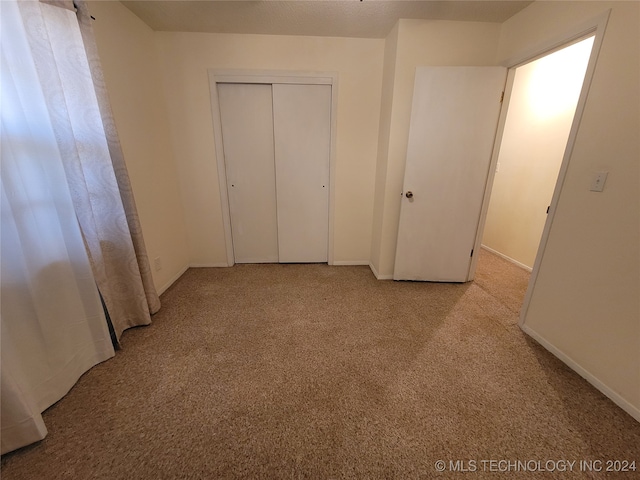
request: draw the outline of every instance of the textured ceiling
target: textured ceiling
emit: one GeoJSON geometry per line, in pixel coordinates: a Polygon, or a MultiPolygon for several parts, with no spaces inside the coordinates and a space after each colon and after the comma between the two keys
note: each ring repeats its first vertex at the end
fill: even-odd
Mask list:
{"type": "Polygon", "coordinates": [[[495,1],[481,0],[464,1],[460,0],[428,1],[348,0],[336,1],[314,0],[281,1],[271,0],[254,1],[240,0],[230,1],[143,0],[121,2],[153,29],[157,31],[176,31],[195,32],[322,36],[384,38],[399,19],[422,19],[490,22],[503,22],[533,2],[512,0],[495,1]]]}

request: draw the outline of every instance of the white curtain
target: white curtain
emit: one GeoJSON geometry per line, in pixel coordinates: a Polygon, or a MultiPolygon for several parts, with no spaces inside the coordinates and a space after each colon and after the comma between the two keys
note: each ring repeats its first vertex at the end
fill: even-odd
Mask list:
{"type": "Polygon", "coordinates": [[[78,13],[68,9],[69,1],[45,0],[53,4],[46,4],[36,1],[19,1],[19,11],[40,82],[62,159],[76,214],[83,236],[95,278],[110,315],[117,339],[126,328],[151,324],[151,314],[160,308],[159,298],[154,288],[144,242],[127,172],[108,100],[86,3],[77,0],[78,13]]]}
{"type": "MultiPolygon", "coordinates": [[[[151,323],[150,314],[156,313],[161,307],[160,299],[155,288],[132,188],[109,100],[87,2],[83,0],[76,0],[72,3],[77,7],[77,18],[82,38],[86,58],[83,64],[90,74],[102,124],[108,148],[102,157],[102,164],[94,162],[94,166],[86,155],[81,155],[80,160],[84,170],[102,166],[114,174],[116,182],[101,182],[98,187],[101,192],[112,191],[114,196],[119,196],[119,202],[112,202],[109,209],[97,221],[101,252],[96,252],[95,243],[89,247],[95,277],[114,324],[115,333],[118,339],[125,328],[151,323]],[[114,226],[118,226],[116,234],[118,249],[105,247],[113,243],[114,226]],[[96,255],[102,255],[103,270],[96,265],[96,255]],[[123,235],[120,225],[124,225],[127,232],[123,235]]],[[[76,212],[82,211],[87,206],[78,201],[76,205],[76,212]]],[[[91,195],[91,208],[95,210],[95,195],[91,195]]],[[[87,240],[85,224],[81,218],[80,223],[87,240]]],[[[59,6],[60,0],[40,0],[56,2],[59,6]]],[[[67,178],[72,174],[67,170],[67,178]]]]}
{"type": "MultiPolygon", "coordinates": [[[[0,1],[2,79],[1,84],[1,276],[1,449],[3,453],[42,439],[47,433],[40,413],[67,393],[81,375],[92,366],[113,356],[114,352],[105,318],[71,196],[54,127],[57,113],[48,110],[19,7],[15,2],[0,1]]],[[[27,20],[43,26],[41,10],[53,9],[59,14],[75,16],[73,12],[48,5],[35,4],[27,20]]]]}

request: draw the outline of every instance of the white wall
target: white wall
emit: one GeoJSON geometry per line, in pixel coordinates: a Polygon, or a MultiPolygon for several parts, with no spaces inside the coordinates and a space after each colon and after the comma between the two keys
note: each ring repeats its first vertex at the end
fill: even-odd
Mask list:
{"type": "Polygon", "coordinates": [[[393,31],[387,39],[388,46],[392,49],[397,44],[395,56],[392,51],[387,52],[385,69],[395,67],[393,75],[385,75],[383,106],[386,115],[381,119],[379,144],[381,149],[378,153],[378,171],[376,181],[376,202],[374,216],[374,229],[373,250],[371,254],[371,265],[380,278],[391,278],[393,274],[400,205],[409,128],[415,71],[416,66],[473,66],[494,65],[500,25],[491,23],[409,20],[399,20],[397,40],[393,31]]]}
{"type": "Polygon", "coordinates": [[[376,276],[380,277],[378,269],[380,265],[380,254],[382,246],[383,224],[386,185],[392,110],[394,106],[394,89],[399,30],[400,22],[397,22],[385,40],[383,75],[381,98],[381,108],[378,141],[377,161],[375,183],[374,212],[372,231],[371,259],[370,264],[376,276]]]}
{"type": "Polygon", "coordinates": [[[88,2],[91,13],[96,19],[93,26],[111,104],[134,194],[151,266],[155,287],[161,291],[183,272],[189,261],[185,227],[176,169],[169,140],[169,128],[162,87],[162,81],[156,54],[154,32],[119,2],[88,2]],[[154,269],[154,260],[157,256],[161,258],[162,270],[154,269]]]}
{"type": "Polygon", "coordinates": [[[334,261],[369,264],[378,132],[384,46],[384,40],[372,39],[156,32],[158,50],[161,57],[174,153],[178,166],[192,263],[199,265],[225,265],[226,261],[223,224],[218,183],[208,76],[207,69],[241,69],[338,72],[337,140],[335,178],[334,261]]]}
{"type": "Polygon", "coordinates": [[[151,258],[161,255],[166,265],[161,274],[154,272],[159,285],[189,262],[203,264],[224,264],[225,258],[207,75],[207,68],[317,70],[339,72],[335,247],[336,260],[370,261],[382,276],[392,274],[415,66],[420,65],[508,65],[508,60],[533,52],[541,45],[562,35],[567,29],[612,7],[612,12],[555,217],[522,326],[640,420],[640,240],[640,146],[638,136],[640,129],[640,44],[640,6],[634,2],[593,2],[536,2],[501,25],[458,22],[401,21],[386,41],[380,40],[152,32],[118,2],[91,4],[100,54],[151,258]],[[610,170],[604,193],[588,191],[593,171],[610,170]],[[174,181],[178,175],[190,250],[186,255],[178,191],[174,181]],[[169,124],[167,128],[159,84],[163,79],[169,124]],[[153,52],[154,41],[162,61],[159,75],[153,52]],[[383,60],[387,60],[383,91],[383,60]],[[384,117],[380,119],[381,97],[384,117]]]}
{"type": "Polygon", "coordinates": [[[530,269],[532,269],[547,216],[546,209],[550,205],[574,116],[593,42],[593,37],[517,68],[513,85],[508,101],[508,111],[499,153],[498,160],[484,232],[483,245],[530,269]]]}
{"type": "Polygon", "coordinates": [[[536,2],[503,24],[500,37],[499,58],[502,62],[533,51],[548,39],[557,39],[571,26],[587,20],[609,9],[612,11],[556,212],[522,327],[562,358],[640,421],[640,304],[637,297],[640,287],[640,139],[640,41],[640,4],[633,2],[536,2]],[[589,192],[592,173],[601,170],[610,171],[604,193],[589,192]]]}

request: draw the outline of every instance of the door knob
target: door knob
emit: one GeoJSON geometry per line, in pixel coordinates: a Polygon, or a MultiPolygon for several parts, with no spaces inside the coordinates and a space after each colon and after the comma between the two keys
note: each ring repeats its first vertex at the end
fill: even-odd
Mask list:
{"type": "Polygon", "coordinates": [[[409,199],[413,198],[413,193],[411,191],[407,191],[405,194],[405,196],[409,199]]]}

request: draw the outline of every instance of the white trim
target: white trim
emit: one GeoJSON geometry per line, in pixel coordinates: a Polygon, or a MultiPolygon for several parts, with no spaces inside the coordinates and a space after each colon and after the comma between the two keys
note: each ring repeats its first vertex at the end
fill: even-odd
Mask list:
{"type": "Polygon", "coordinates": [[[330,139],[329,190],[329,211],[328,240],[328,250],[327,252],[328,262],[329,266],[334,264],[334,233],[335,211],[336,175],[337,141],[337,128],[338,94],[338,78],[337,73],[332,75],[331,94],[331,122],[330,139]]]}
{"type": "Polygon", "coordinates": [[[369,260],[348,260],[346,261],[334,261],[332,265],[337,266],[356,266],[369,265],[369,260]]]}
{"type": "Polygon", "coordinates": [[[523,331],[582,377],[640,423],[640,410],[613,390],[603,383],[594,375],[587,370],[572,358],[564,353],[558,348],[537,332],[527,325],[520,325],[523,331]]]}
{"type": "Polygon", "coordinates": [[[532,268],[512,258],[493,249],[483,244],[482,243],[481,248],[486,250],[523,269],[531,273],[532,269],[532,268]]]}
{"type": "MultiPolygon", "coordinates": [[[[516,68],[536,60],[568,46],[591,34],[598,32],[604,32],[612,9],[608,9],[594,18],[576,25],[566,31],[565,33],[556,35],[541,42],[534,47],[512,57],[506,59],[500,63],[508,68],[516,68]]],[[[592,51],[592,53],[596,48],[595,42],[592,51]]]]}
{"type": "Polygon", "coordinates": [[[158,289],[157,290],[158,295],[161,295],[179,279],[190,267],[190,265],[185,265],[187,266],[182,267],[175,275],[171,277],[171,279],[158,289]]]}
{"type": "Polygon", "coordinates": [[[183,267],[167,282],[161,287],[156,289],[159,296],[161,295],[170,287],[190,268],[226,268],[233,265],[229,265],[226,263],[219,263],[191,263],[183,267]]]}
{"type": "Polygon", "coordinates": [[[229,265],[225,263],[191,263],[190,265],[189,263],[189,268],[227,268],[234,265],[229,265]]]}
{"type": "Polygon", "coordinates": [[[231,226],[225,165],[220,112],[219,102],[215,74],[210,71],[209,72],[211,107],[214,132],[214,144],[216,159],[221,206],[225,239],[225,247],[228,267],[234,265],[234,261],[233,243],[231,233],[231,226]]]}
{"type": "Polygon", "coordinates": [[[225,164],[219,103],[217,87],[217,83],[235,83],[284,84],[331,85],[331,129],[329,171],[330,175],[329,184],[329,207],[328,246],[327,263],[333,266],[334,246],[335,185],[337,122],[338,88],[338,74],[333,72],[282,71],[266,70],[243,70],[209,69],[208,71],[216,158],[221,205],[225,235],[225,245],[227,260],[226,266],[233,266],[235,262],[234,258],[225,164]]]}
{"type": "Polygon", "coordinates": [[[377,270],[372,263],[369,263],[369,266],[377,280],[392,280],[393,278],[393,274],[385,275],[380,275],[377,270]]]}
{"type": "Polygon", "coordinates": [[[208,69],[210,79],[214,75],[216,83],[235,83],[282,84],[325,84],[332,85],[337,74],[325,72],[298,71],[261,70],[225,69],[208,69]]]}
{"type": "MultiPolygon", "coordinates": [[[[506,76],[502,103],[500,112],[488,171],[485,186],[480,215],[473,248],[474,252],[477,252],[481,245],[490,202],[490,198],[493,186],[498,159],[506,122],[507,115],[510,98],[515,76],[515,70],[509,69],[506,76]]],[[[466,282],[474,279],[477,267],[478,255],[472,255],[466,282]]]]}
{"type": "MultiPolygon", "coordinates": [[[[567,43],[593,32],[595,36],[582,88],[576,108],[565,151],[560,168],[556,184],[533,267],[530,279],[523,303],[518,324],[523,329],[538,276],[539,269],[542,261],[549,237],[550,232],[566,175],[584,110],[607,24],[611,10],[607,11],[585,24],[580,25],[571,32],[566,33],[567,43]]],[[[555,39],[551,48],[558,48],[559,42],[555,39]]],[[[537,57],[545,53],[541,51],[537,57]]]]}

